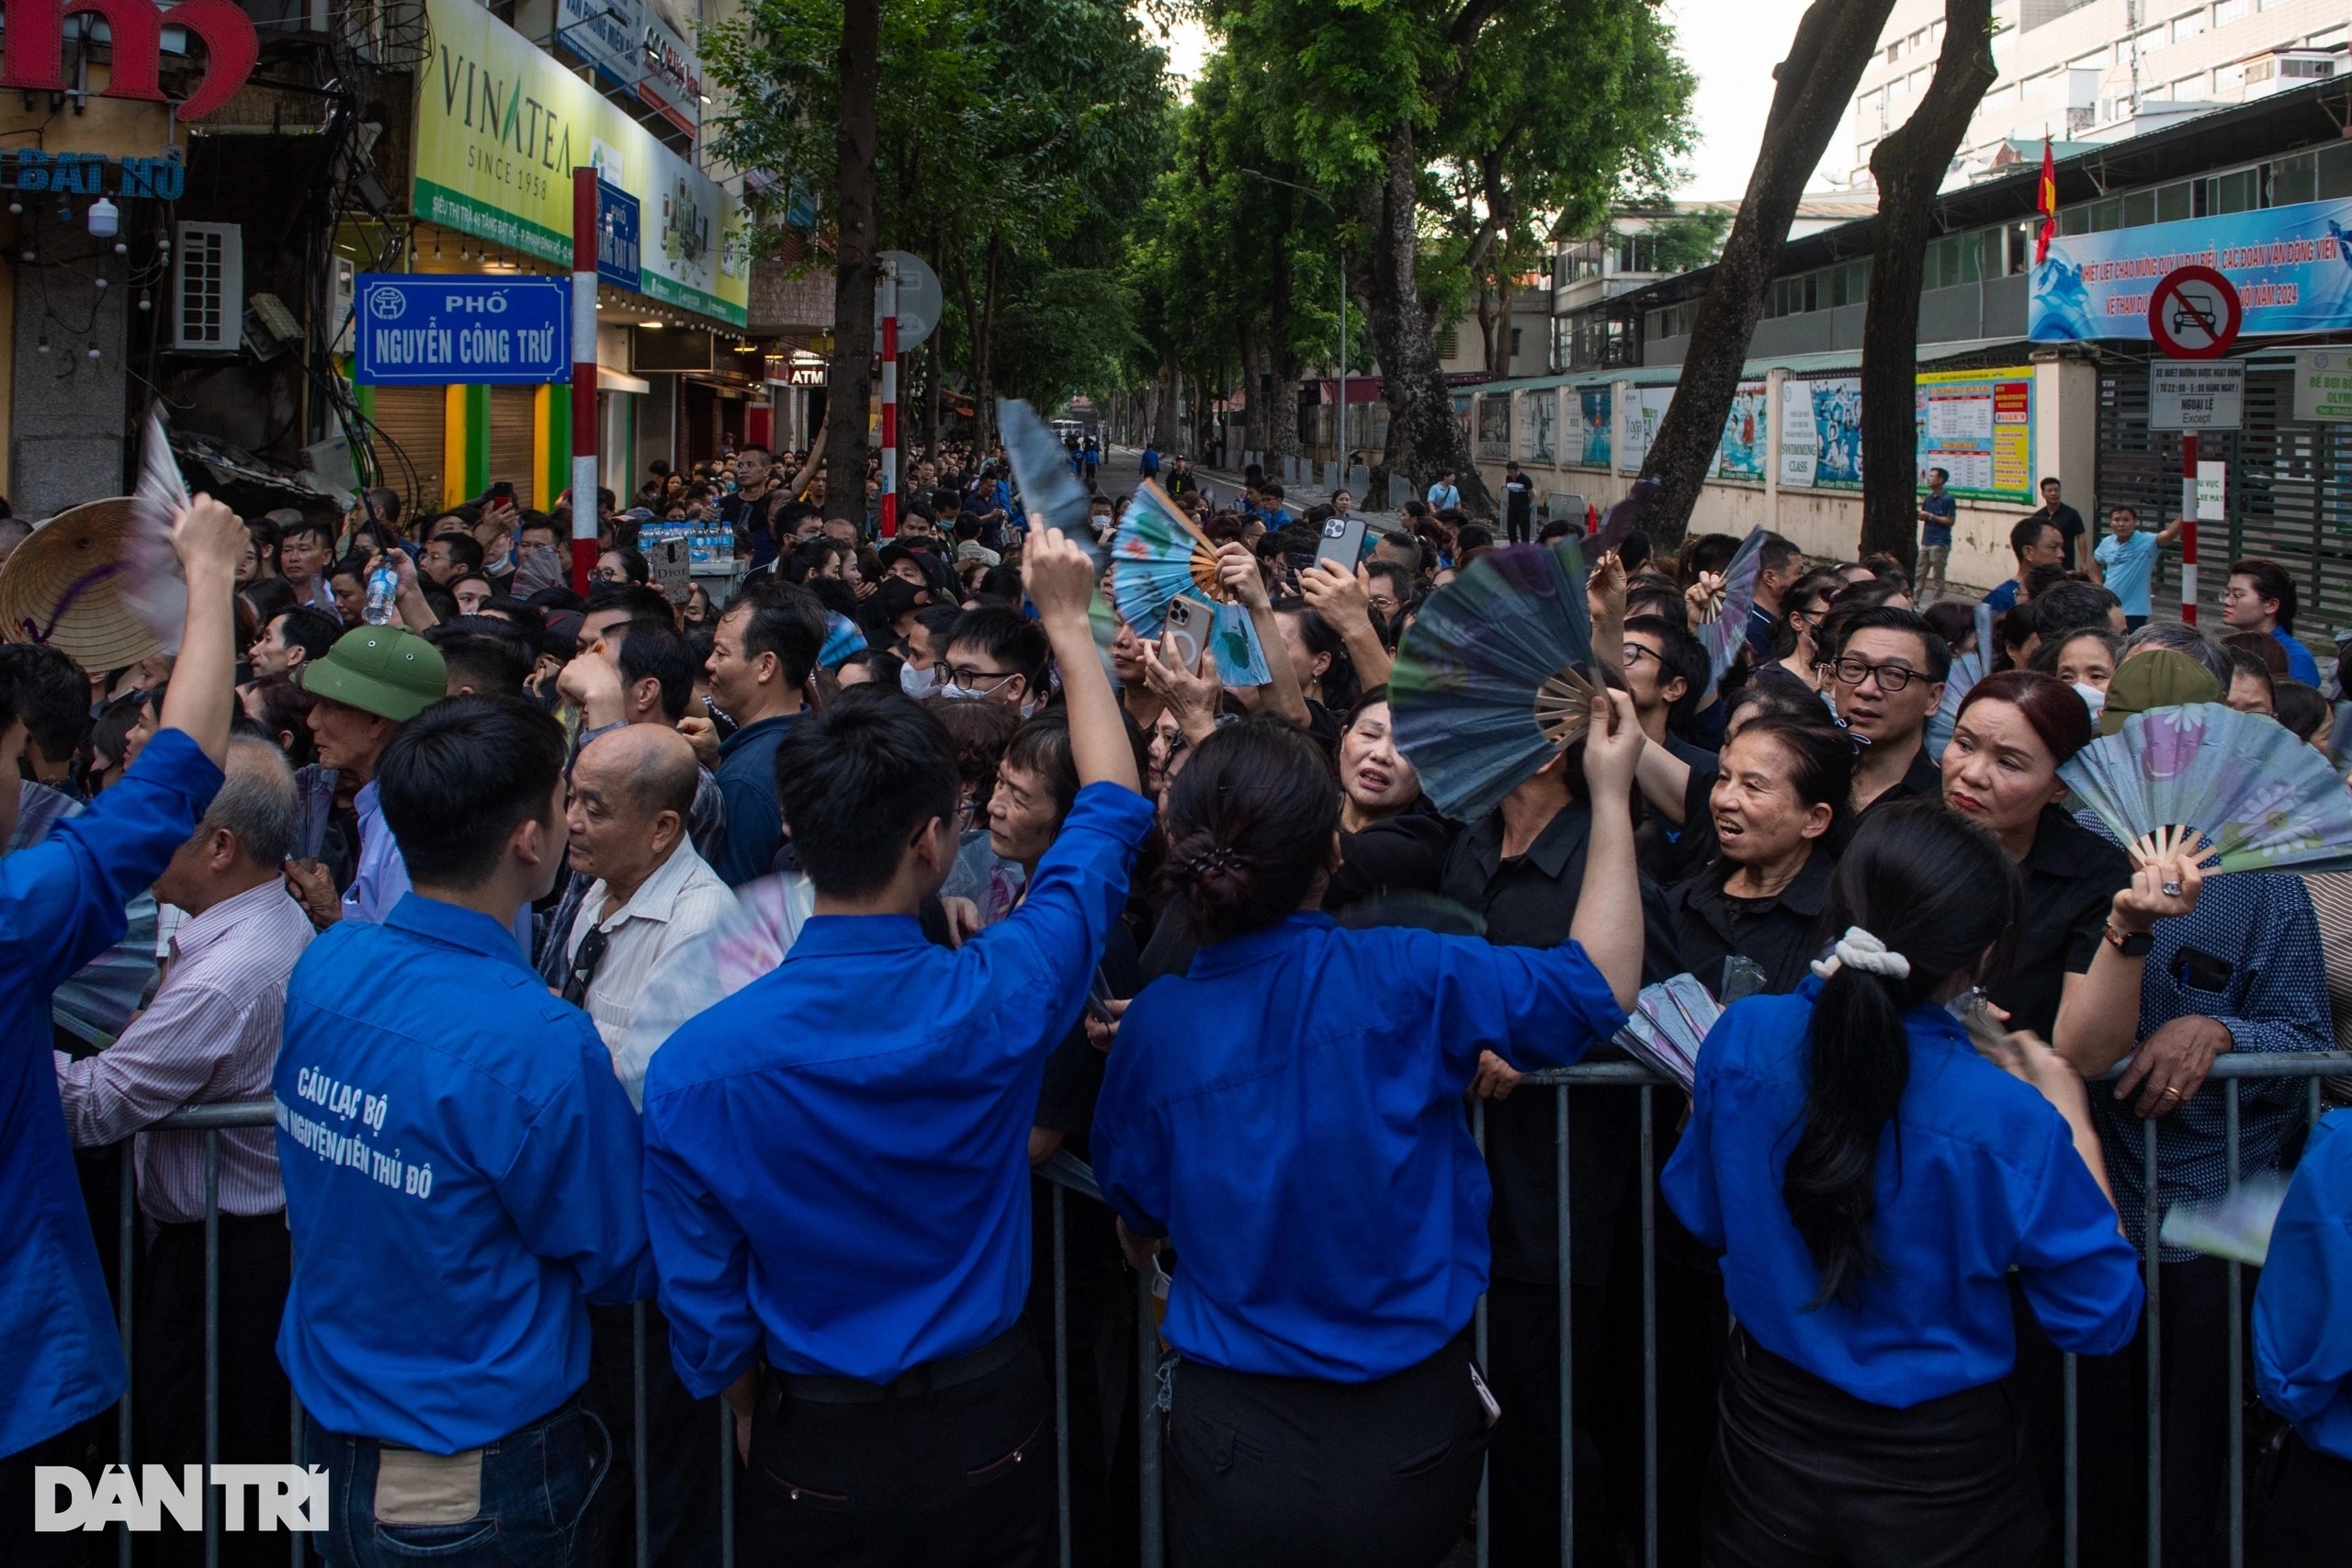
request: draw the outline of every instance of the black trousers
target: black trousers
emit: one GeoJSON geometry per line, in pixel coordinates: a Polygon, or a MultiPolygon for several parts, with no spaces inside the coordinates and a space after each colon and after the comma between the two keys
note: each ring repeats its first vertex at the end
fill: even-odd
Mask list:
{"type": "MultiPolygon", "coordinates": [[[[218,1331],[219,1359],[218,1458],[222,1463],[283,1463],[291,1458],[291,1395],[274,1346],[290,1281],[290,1239],[283,1212],[255,1216],[221,1215],[219,1222],[218,1331]]],[[[133,1325],[134,1413],[141,1461],[175,1467],[204,1462],[205,1227],[199,1223],[161,1224],[148,1251],[133,1325]]],[[[288,1560],[284,1535],[251,1529],[220,1535],[220,1562],[228,1568],[277,1568],[288,1560]]],[[[203,1563],[202,1532],[183,1531],[165,1515],[154,1561],[169,1565],[203,1563]]]]}
{"type": "Polygon", "coordinates": [[[1534,528],[1532,510],[1526,514],[1510,513],[1506,525],[1509,544],[1532,542],[1534,536],[1534,528]]]}
{"type": "MultiPolygon", "coordinates": [[[[734,1463],[731,1435],[722,1441],[718,1399],[695,1400],[678,1377],[669,1348],[669,1325],[657,1305],[646,1302],[645,1389],[649,1561],[658,1568],[691,1568],[720,1560],[719,1462],[734,1463]]],[[[611,1444],[612,1466],[596,1499],[595,1560],[599,1568],[623,1568],[636,1562],[634,1306],[592,1306],[592,1364],[582,1401],[603,1421],[611,1444]]]]}
{"type": "Polygon", "coordinates": [[[2268,1568],[2342,1568],[2352,1563],[2352,1462],[2310,1448],[2290,1429],[2285,1429],[2265,1460],[2258,1481],[2255,1522],[2258,1545],[2253,1561],[2268,1568]]]}
{"type": "Polygon", "coordinates": [[[1045,1561],[1054,1550],[1056,1480],[1050,1387],[1044,1367],[1023,1329],[1014,1328],[1017,1344],[1010,1360],[993,1371],[951,1386],[842,1404],[797,1395],[790,1379],[769,1373],[752,1424],[748,1506],[739,1538],[739,1562],[784,1568],[1022,1568],[1045,1561]]]}
{"type": "Polygon", "coordinates": [[[2021,1457],[2020,1424],[2007,1392],[1997,1382],[1898,1410],[1864,1402],[1766,1350],[1743,1332],[1736,1334],[1724,1362],[1718,1441],[1710,1473],[1705,1561],[1721,1568],[2008,1568],[2036,1561],[2048,1537],[2048,1520],[2021,1457]]]}
{"type": "MultiPolygon", "coordinates": [[[[2163,1562],[2169,1568],[2210,1568],[2227,1562],[2225,1530],[2230,1423],[2243,1416],[2229,1404],[2228,1265],[2219,1258],[2158,1263],[2163,1562]]],[[[2129,1347],[2115,1356],[2077,1358],[2081,1562],[2085,1568],[2135,1568],[2146,1562],[2147,1347],[2145,1321],[2129,1347]]],[[[2244,1269],[2241,1284],[2249,1312],[2258,1269],[2244,1269]]],[[[2248,1359],[2244,1387],[2255,1387],[2248,1359]]],[[[2250,1358],[2250,1328],[2244,1351],[2250,1358]]]]}
{"type": "Polygon", "coordinates": [[[1376,1382],[1352,1384],[1241,1373],[1187,1360],[1174,1368],[1168,1450],[1168,1517],[1174,1563],[1187,1568],[1431,1568],[1445,1557],[1471,1524],[1487,1434],[1487,1410],[1477,1395],[1467,1335],[1432,1358],[1376,1382]]]}

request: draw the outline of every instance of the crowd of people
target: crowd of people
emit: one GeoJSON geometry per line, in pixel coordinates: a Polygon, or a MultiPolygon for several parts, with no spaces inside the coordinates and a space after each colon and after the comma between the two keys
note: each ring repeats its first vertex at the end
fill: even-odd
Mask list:
{"type": "MultiPolygon", "coordinates": [[[[139,1460],[199,1461],[210,1404],[222,1461],[319,1464],[332,1476],[323,1562],[605,1564],[719,1561],[720,1431],[733,1434],[744,1562],[1028,1564],[1056,1558],[1056,1341],[1076,1562],[1133,1558],[1139,1433],[1163,1424],[1168,1541],[1181,1564],[1436,1565],[1483,1526],[1504,1565],[1635,1561],[1644,1539],[1644,1337],[1654,1310],[1660,1560],[1729,1564],[2058,1562],[2073,1402],[2082,1562],[2225,1561],[2231,1427],[2244,1423],[2258,1562],[2343,1562],[2352,1451],[2349,1153],[2293,1078],[2216,1079],[2222,1054],[2325,1052],[2352,1038],[2352,874],[2204,873],[2193,854],[2131,851],[2071,808],[2059,769],[2134,713],[2203,702],[2266,714],[2328,754],[2334,716],[2275,563],[2233,563],[2220,638],[2136,610],[2120,566],[2162,544],[2120,507],[2093,581],[2048,490],[1982,639],[1973,603],[1920,595],[1894,561],[1818,561],[1767,535],[1748,608],[1723,598],[1738,539],[1699,534],[1668,558],[1635,531],[1589,566],[1590,712],[1490,813],[1457,821],[1425,795],[1387,687],[1417,618],[1461,577],[1581,536],[1506,486],[1503,544],[1441,479],[1349,564],[1317,557],[1349,493],[1296,513],[1260,472],[1221,504],[1183,458],[1144,455],[1271,656],[1266,685],[1240,688],[1110,613],[1105,549],[1132,498],[1097,493],[1068,535],[1026,512],[1003,452],[949,445],[911,461],[893,536],[826,498],[822,450],[658,478],[627,512],[601,496],[594,580],[572,590],[570,513],[522,510],[507,488],[421,519],[373,490],[345,517],[239,518],[198,497],[175,530],[190,606],[176,651],[96,671],[39,642],[0,644],[0,740],[22,781],[0,795],[0,1558],[79,1563],[96,1541],[30,1531],[36,1466],[98,1468],[130,1369],[139,1460]],[[1683,1093],[1524,1088],[1530,1072],[1608,1058],[1643,986],[1687,974],[1728,1005],[1683,1093]],[[2241,1271],[2157,1235],[2166,1210],[2295,1171],[2267,1269],[2241,1271]],[[733,528],[738,572],[657,588],[637,529],[675,515],[733,528]],[[186,1106],[271,1099],[276,1125],[220,1134],[145,1130],[186,1106]],[[132,1136],[139,1246],[119,1276],[106,1150],[132,1136]],[[1138,1401],[1138,1277],[1159,1300],[1158,1403],[1138,1401]],[[1083,1159],[1105,1201],[1057,1208],[1039,1166],[1083,1159]],[[1744,614],[1728,671],[1701,635],[1744,614]],[[1945,711],[1957,659],[1982,673],[1945,711]]],[[[229,1533],[220,1562],[283,1561],[282,1536],[229,1533]]],[[[199,1542],[167,1529],[158,1561],[203,1561],[199,1542]]]]}

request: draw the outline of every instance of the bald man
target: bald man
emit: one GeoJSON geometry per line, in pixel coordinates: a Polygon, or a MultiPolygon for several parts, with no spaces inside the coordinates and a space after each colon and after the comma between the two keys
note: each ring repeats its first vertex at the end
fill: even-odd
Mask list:
{"type": "Polygon", "coordinates": [[[688,842],[687,827],[700,775],[692,747],[674,730],[655,724],[626,724],[599,735],[581,750],[573,765],[567,818],[570,867],[582,876],[594,878],[567,935],[561,988],[565,998],[585,1009],[616,1059],[636,1000],[665,955],[707,931],[733,902],[731,892],[688,842]]]}
{"type": "MultiPolygon", "coordinates": [[[[621,1050],[632,1013],[651,979],[684,947],[700,942],[736,898],[694,848],[687,832],[700,773],[691,745],[673,729],[657,723],[624,723],[588,740],[573,762],[567,818],[570,867],[581,877],[593,878],[564,942],[563,997],[588,1010],[632,1100],[641,1097],[645,1061],[625,1061],[621,1050]]],[[[644,1391],[649,1507],[647,1523],[653,1561],[714,1561],[718,1557],[716,1472],[707,1463],[707,1437],[718,1416],[716,1400],[696,1401],[678,1379],[668,1348],[668,1323],[656,1305],[643,1303],[647,1380],[644,1391]]],[[[628,1306],[592,1307],[591,1377],[584,1397],[614,1436],[614,1472],[630,1472],[636,1405],[633,1380],[634,1314],[628,1306]]],[[[628,1540],[631,1521],[620,1517],[612,1521],[613,1539],[628,1540]]],[[[635,1507],[624,1488],[622,1512],[635,1507]]]]}

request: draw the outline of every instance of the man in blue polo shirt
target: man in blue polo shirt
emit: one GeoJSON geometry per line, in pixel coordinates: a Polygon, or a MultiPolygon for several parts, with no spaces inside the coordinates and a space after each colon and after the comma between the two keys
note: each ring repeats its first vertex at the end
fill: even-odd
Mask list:
{"type": "Polygon", "coordinates": [[[1018,1324],[1032,1273],[1028,1137],[1047,1059],[1076,1024],[1154,811],[1142,796],[1119,709],[1088,629],[1093,562],[1040,518],[1023,576],[1062,671],[1078,795],[1014,913],[954,951],[927,944],[916,915],[956,863],[956,748],[937,718],[896,693],[860,689],[797,725],[777,751],[778,789],[816,907],[781,966],[682,1026],[652,1058],[645,1082],[646,1201],[677,1371],[695,1396],[725,1393],[747,1450],[757,1537],[782,1561],[839,1567],[1027,1561],[1050,1546],[1052,1402],[1043,1365],[1018,1324]]]}
{"type": "MultiPolygon", "coordinates": [[[[119,1338],[76,1174],[51,1059],[51,995],[62,981],[123,937],[128,902],[154,880],[190,836],[220,785],[234,692],[235,569],[251,538],[227,507],[199,496],[175,524],[172,541],[187,577],[188,606],[176,664],[155,732],[123,777],[78,817],[59,820],[41,842],[0,859],[0,1211],[8,1217],[0,1226],[0,1562],[14,1565],[69,1562],[82,1551],[74,1537],[32,1533],[35,1465],[78,1463],[87,1444],[71,1440],[71,1428],[115,1404],[128,1381],[119,1338]]],[[[0,650],[0,845],[16,826],[19,799],[14,762],[28,745],[19,682],[34,674],[20,645],[0,650]]]]}
{"type": "Polygon", "coordinates": [[[2099,542],[2091,558],[2091,578],[2115,594],[2124,613],[2127,631],[2137,631],[2151,617],[2154,575],[2162,549],[2175,542],[2183,531],[2180,520],[2152,533],[2141,525],[2135,508],[2120,504],[2109,512],[2110,537],[2099,542]]]}
{"type": "Polygon", "coordinates": [[[801,714],[807,685],[828,632],[824,610],[808,589],[758,577],[727,606],[714,630],[713,649],[707,665],[711,701],[737,726],[718,745],[715,779],[726,807],[726,840],[712,867],[732,887],[769,874],[784,837],[774,778],[777,745],[801,714]]]}
{"type": "Polygon", "coordinates": [[[1915,603],[1923,607],[1943,591],[1956,512],[1956,501],[1948,490],[1949,471],[1938,466],[1928,468],[1926,492],[1918,503],[1920,536],[1915,603]]]}
{"type": "Polygon", "coordinates": [[[407,722],[385,751],[377,778],[382,811],[405,856],[413,886],[380,922],[338,921],[311,946],[290,977],[273,1099],[296,1266],[277,1348],[305,1415],[306,1459],[333,1475],[329,1529],[319,1548],[332,1568],[430,1551],[438,1562],[571,1567],[589,1562],[588,1508],[610,1467],[612,1443],[578,1398],[590,1369],[590,1304],[644,1299],[653,1287],[642,1212],[640,1138],[632,1109],[588,1014],[549,994],[512,941],[514,911],[548,892],[564,860],[564,732],[548,715],[514,699],[456,697],[407,722]]]}

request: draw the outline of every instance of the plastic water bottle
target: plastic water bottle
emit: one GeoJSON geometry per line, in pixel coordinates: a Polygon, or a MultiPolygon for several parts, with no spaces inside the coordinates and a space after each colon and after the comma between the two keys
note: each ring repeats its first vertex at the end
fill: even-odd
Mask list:
{"type": "Polygon", "coordinates": [[[390,625],[393,618],[394,604],[398,591],[398,578],[388,560],[380,559],[376,568],[369,573],[363,615],[368,624],[377,626],[390,625]]]}

